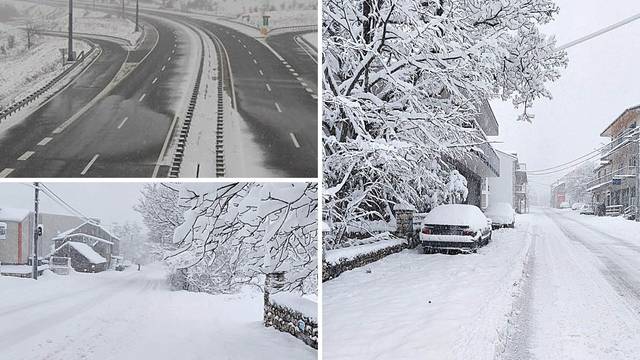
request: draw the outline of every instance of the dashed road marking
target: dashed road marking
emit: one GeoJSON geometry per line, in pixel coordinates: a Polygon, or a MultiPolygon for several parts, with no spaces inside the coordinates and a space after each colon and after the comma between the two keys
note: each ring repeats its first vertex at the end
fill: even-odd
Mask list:
{"type": "Polygon", "coordinates": [[[278,103],[276,102],[274,103],[276,108],[278,112],[282,112],[282,111],[278,103]]]}
{"type": "Polygon", "coordinates": [[[263,76],[264,74],[262,70],[260,68],[259,73],[259,74],[263,76]]]}
{"type": "Polygon", "coordinates": [[[4,178],[6,177],[14,171],[14,169],[12,168],[6,168],[1,171],[0,172],[0,178],[4,178]]]}
{"type": "Polygon", "coordinates": [[[128,117],[125,117],[122,121],[118,126],[117,128],[119,129],[122,128],[122,127],[128,119],[128,117]]]}
{"type": "Polygon", "coordinates": [[[310,96],[314,99],[318,99],[318,96],[314,94],[313,94],[310,96]]]}
{"type": "Polygon", "coordinates": [[[301,86],[306,87],[307,87],[307,84],[304,82],[300,82],[301,86]]]}
{"type": "Polygon", "coordinates": [[[309,93],[313,93],[314,91],[313,90],[309,88],[305,88],[305,90],[309,93]]]}
{"type": "Polygon", "coordinates": [[[44,146],[50,142],[53,138],[51,137],[47,137],[43,138],[37,145],[40,146],[44,146]]]}
{"type": "Polygon", "coordinates": [[[96,154],[90,161],[83,170],[82,169],[81,175],[85,175],[98,158],[99,156],[99,154],[96,154]]]}
{"type": "Polygon", "coordinates": [[[293,72],[292,75],[294,76],[298,76],[299,74],[295,72],[293,72]]]}
{"type": "Polygon", "coordinates": [[[152,84],[155,84],[157,82],[158,78],[157,77],[153,79],[155,80],[152,81],[152,84]]]}
{"type": "Polygon", "coordinates": [[[304,79],[300,77],[296,77],[296,81],[297,80],[301,82],[305,80],[304,79]]]}
{"type": "Polygon", "coordinates": [[[33,151],[26,151],[25,153],[20,156],[17,160],[20,161],[24,161],[31,157],[35,152],[33,151]]]}
{"type": "Polygon", "coordinates": [[[253,59],[254,64],[258,64],[258,63],[256,59],[253,59]]]}
{"type": "Polygon", "coordinates": [[[161,70],[161,71],[165,71],[166,66],[163,66],[161,70]]]}
{"type": "Polygon", "coordinates": [[[171,57],[168,57],[167,61],[171,61],[171,57]]]}
{"type": "Polygon", "coordinates": [[[288,68],[291,68],[291,65],[288,64],[284,65],[288,68]]]}
{"type": "Polygon", "coordinates": [[[175,50],[172,50],[172,54],[176,53],[175,52],[175,50]]]}
{"type": "Polygon", "coordinates": [[[296,148],[300,148],[300,145],[295,136],[293,133],[290,133],[290,136],[294,145],[296,148]]]}
{"type": "Polygon", "coordinates": [[[145,93],[139,98],[139,102],[143,102],[141,101],[146,97],[146,93],[145,93]]]}
{"type": "Polygon", "coordinates": [[[271,92],[271,88],[269,84],[267,82],[266,87],[269,92],[271,92]]]}

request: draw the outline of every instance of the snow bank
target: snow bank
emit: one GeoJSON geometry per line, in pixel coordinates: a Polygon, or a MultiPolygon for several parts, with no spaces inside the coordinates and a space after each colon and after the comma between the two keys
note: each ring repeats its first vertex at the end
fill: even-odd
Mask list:
{"type": "Polygon", "coordinates": [[[333,280],[323,283],[323,346],[325,359],[469,359],[484,360],[495,359],[498,345],[504,342],[514,301],[518,294],[531,239],[529,234],[531,230],[526,217],[520,217],[515,230],[507,229],[494,232],[493,241],[473,255],[425,255],[416,250],[408,250],[389,256],[366,267],[348,272],[333,280]]]}
{"type": "Polygon", "coordinates": [[[318,32],[310,32],[312,33],[307,33],[302,35],[302,38],[312,45],[317,51],[318,47],[318,32]]]}

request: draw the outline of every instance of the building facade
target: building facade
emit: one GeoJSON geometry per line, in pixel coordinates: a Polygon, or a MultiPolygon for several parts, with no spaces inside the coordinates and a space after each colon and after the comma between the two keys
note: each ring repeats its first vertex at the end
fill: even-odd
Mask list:
{"type": "Polygon", "coordinates": [[[30,211],[22,209],[4,208],[0,208],[0,264],[21,265],[26,264],[31,253],[31,243],[33,229],[32,226],[33,221],[30,211]]]}
{"type": "Polygon", "coordinates": [[[526,167],[526,163],[517,162],[515,170],[514,197],[513,207],[517,213],[528,213],[529,209],[528,188],[528,180],[526,167]]]}
{"type": "Polygon", "coordinates": [[[640,120],[640,105],[626,110],[619,116],[602,132],[600,136],[609,138],[610,142],[601,149],[599,166],[594,170],[595,176],[588,186],[588,190],[591,194],[592,204],[596,206],[604,206],[608,215],[635,214],[637,190],[638,152],[638,136],[637,127],[640,120]]]}

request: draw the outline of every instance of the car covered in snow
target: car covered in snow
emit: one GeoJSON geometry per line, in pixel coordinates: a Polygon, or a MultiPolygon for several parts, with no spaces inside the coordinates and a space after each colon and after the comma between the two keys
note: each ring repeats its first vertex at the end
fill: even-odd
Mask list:
{"type": "Polygon", "coordinates": [[[583,208],[586,204],[585,204],[581,202],[576,202],[571,205],[571,209],[574,210],[579,210],[583,208]]]}
{"type": "Polygon", "coordinates": [[[586,215],[595,215],[595,211],[593,206],[589,204],[584,204],[582,208],[579,209],[579,214],[586,215]]]}
{"type": "Polygon", "coordinates": [[[513,228],[515,224],[515,211],[511,205],[507,203],[503,202],[498,202],[500,203],[490,204],[485,211],[485,215],[492,220],[492,224],[493,228],[497,228],[508,227],[513,228]]]}
{"type": "Polygon", "coordinates": [[[569,202],[565,202],[567,201],[560,203],[559,208],[562,209],[569,209],[570,207],[570,206],[569,202]]]}
{"type": "Polygon", "coordinates": [[[432,253],[439,252],[451,254],[456,254],[462,252],[476,252],[477,248],[487,244],[491,240],[492,230],[491,222],[479,208],[473,205],[459,204],[449,204],[436,207],[427,214],[422,223],[422,229],[420,235],[420,239],[422,247],[425,253],[432,253]]]}

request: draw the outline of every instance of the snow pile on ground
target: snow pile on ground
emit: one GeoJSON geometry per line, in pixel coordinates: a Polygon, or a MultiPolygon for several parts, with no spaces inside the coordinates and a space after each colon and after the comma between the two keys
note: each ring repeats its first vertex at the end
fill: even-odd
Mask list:
{"type": "Polygon", "coordinates": [[[323,309],[324,359],[494,359],[498,347],[504,340],[514,297],[518,294],[530,243],[530,227],[526,217],[519,217],[515,230],[505,229],[494,232],[493,241],[473,255],[423,255],[417,250],[406,250],[361,268],[344,273],[338,278],[325,282],[323,290],[323,309]]]}
{"type": "Polygon", "coordinates": [[[336,249],[326,250],[324,254],[325,261],[330,264],[336,264],[342,261],[347,261],[352,260],[359,256],[405,243],[405,240],[397,238],[391,238],[390,234],[384,233],[374,237],[375,241],[358,245],[336,249]]]}
{"type": "MultiPolygon", "coordinates": [[[[61,48],[66,48],[67,42],[64,38],[50,37],[42,37],[41,42],[29,50],[18,55],[10,56],[6,57],[0,56],[0,106],[4,107],[29,95],[44,85],[56,76],[63,71],[62,56],[59,50],[61,48]]],[[[91,48],[87,43],[80,41],[74,41],[74,46],[78,53],[82,51],[87,51],[91,48]]]]}
{"type": "Polygon", "coordinates": [[[105,360],[141,359],[238,359],[290,359],[309,360],[317,358],[317,352],[294,337],[271,328],[265,328],[262,321],[263,293],[248,289],[238,295],[214,295],[182,291],[174,292],[167,290],[165,269],[158,265],[142,266],[142,271],[128,270],[122,272],[110,271],[94,274],[72,273],[68,276],[60,276],[47,272],[37,280],[0,277],[0,359],[15,360],[62,360],[98,359],[105,360]]]}
{"type": "Polygon", "coordinates": [[[318,303],[312,300],[307,297],[297,294],[289,292],[278,292],[280,293],[273,294],[269,296],[270,301],[278,305],[283,306],[296,311],[317,322],[318,303]]]}
{"type": "MultiPolygon", "coordinates": [[[[31,265],[11,265],[1,264],[0,267],[0,274],[28,274],[32,273],[33,269],[31,265]]],[[[37,270],[45,270],[49,268],[49,266],[47,265],[39,265],[37,270]]]]}

